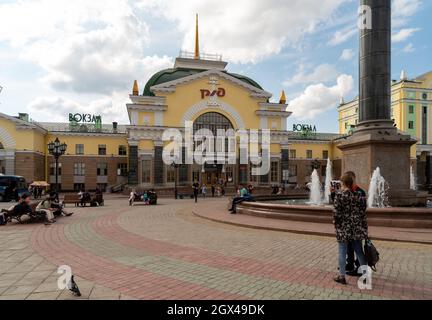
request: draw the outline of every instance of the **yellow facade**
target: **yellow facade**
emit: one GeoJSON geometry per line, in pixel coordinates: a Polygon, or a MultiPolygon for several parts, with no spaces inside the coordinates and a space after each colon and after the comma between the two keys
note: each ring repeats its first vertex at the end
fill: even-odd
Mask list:
{"type": "Polygon", "coordinates": [[[91,156],[98,156],[99,146],[102,145],[106,146],[106,155],[113,155],[118,156],[119,146],[128,146],[127,140],[125,136],[86,136],[82,135],[76,136],[68,135],[60,133],[56,134],[50,133],[46,136],[48,141],[53,141],[58,137],[62,143],[66,143],[68,146],[66,153],[66,155],[77,155],[76,150],[76,145],[84,145],[84,153],[78,155],[91,156]]]}
{"type": "MultiPolygon", "coordinates": [[[[392,88],[391,97],[392,101],[391,110],[391,115],[398,129],[409,134],[418,140],[418,145],[412,148],[412,157],[414,158],[420,153],[425,150],[432,150],[429,146],[432,145],[432,71],[425,74],[414,79],[407,79],[402,73],[401,80],[392,82],[392,88]]],[[[352,129],[358,124],[359,117],[358,112],[359,108],[358,103],[358,98],[347,103],[343,102],[338,108],[339,114],[339,130],[340,134],[349,134],[352,129]]]]}

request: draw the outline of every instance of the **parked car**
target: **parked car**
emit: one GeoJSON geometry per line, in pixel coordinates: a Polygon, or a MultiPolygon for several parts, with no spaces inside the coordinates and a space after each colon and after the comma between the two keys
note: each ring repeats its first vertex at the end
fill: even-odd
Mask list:
{"type": "Polygon", "coordinates": [[[18,201],[19,197],[28,192],[26,180],[22,177],[18,176],[10,176],[0,175],[0,202],[18,201]]]}

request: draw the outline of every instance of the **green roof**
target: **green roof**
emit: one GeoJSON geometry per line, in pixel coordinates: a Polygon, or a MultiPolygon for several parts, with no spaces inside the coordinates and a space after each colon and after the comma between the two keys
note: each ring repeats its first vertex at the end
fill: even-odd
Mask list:
{"type": "MultiPolygon", "coordinates": [[[[145,86],[143,94],[145,96],[154,96],[154,93],[151,92],[151,87],[180,79],[207,71],[207,70],[194,69],[178,68],[171,69],[167,69],[160,71],[152,76],[145,86]]],[[[239,74],[229,73],[224,71],[225,73],[242,81],[250,85],[259,89],[263,90],[263,88],[256,82],[248,77],[239,74]]]]}

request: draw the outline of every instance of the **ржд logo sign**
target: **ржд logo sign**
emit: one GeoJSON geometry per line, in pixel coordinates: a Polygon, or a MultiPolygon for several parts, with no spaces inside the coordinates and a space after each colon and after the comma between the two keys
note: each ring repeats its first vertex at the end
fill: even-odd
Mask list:
{"type": "Polygon", "coordinates": [[[218,90],[214,90],[212,91],[205,89],[201,89],[201,98],[204,99],[207,97],[215,97],[213,96],[224,97],[226,94],[226,92],[224,88],[219,88],[218,90]]]}

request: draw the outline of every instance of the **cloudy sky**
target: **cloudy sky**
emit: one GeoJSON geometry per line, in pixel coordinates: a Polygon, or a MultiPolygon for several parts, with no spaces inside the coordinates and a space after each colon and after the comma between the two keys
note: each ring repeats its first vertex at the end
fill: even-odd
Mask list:
{"type": "MultiPolygon", "coordinates": [[[[66,121],[68,112],[89,112],[103,115],[104,122],[116,121],[127,122],[125,105],[134,79],[138,80],[141,88],[154,72],[171,66],[180,49],[193,50],[195,12],[200,14],[201,49],[205,52],[222,54],[225,60],[230,61],[229,70],[251,76],[278,99],[281,90],[285,88],[293,115],[290,123],[314,123],[321,132],[337,132],[337,106],[342,95],[347,100],[357,95],[358,60],[358,35],[356,27],[358,0],[182,0],[0,0],[0,86],[4,87],[0,95],[0,111],[14,115],[20,112],[28,112],[37,121],[66,121]]],[[[393,0],[393,54],[392,77],[398,78],[403,68],[411,78],[431,70],[432,0],[393,0]]]]}

